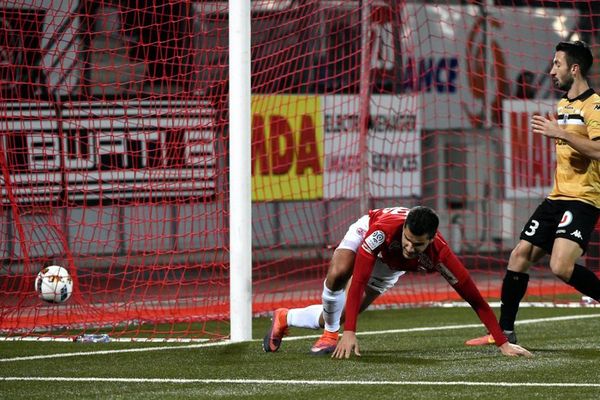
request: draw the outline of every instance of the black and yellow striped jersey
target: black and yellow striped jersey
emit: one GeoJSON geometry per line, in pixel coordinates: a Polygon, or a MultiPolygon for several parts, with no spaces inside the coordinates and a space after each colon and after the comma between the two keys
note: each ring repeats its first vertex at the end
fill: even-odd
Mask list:
{"type": "MultiPolygon", "coordinates": [[[[556,147],[556,168],[553,189],[547,198],[565,200],[579,200],[593,205],[600,208],[600,161],[592,160],[575,150],[563,140],[558,139],[555,141],[556,147]]],[[[593,89],[589,89],[574,99],[568,99],[565,95],[557,104],[558,122],[561,128],[578,135],[585,136],[592,140],[600,140],[600,97],[593,89]]]]}

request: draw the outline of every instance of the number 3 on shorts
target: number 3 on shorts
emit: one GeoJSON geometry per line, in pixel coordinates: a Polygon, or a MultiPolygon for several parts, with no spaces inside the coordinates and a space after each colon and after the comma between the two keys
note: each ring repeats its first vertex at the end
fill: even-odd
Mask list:
{"type": "Polygon", "coordinates": [[[529,236],[533,236],[539,226],[539,222],[536,220],[532,220],[527,230],[524,231],[525,235],[529,236]]]}

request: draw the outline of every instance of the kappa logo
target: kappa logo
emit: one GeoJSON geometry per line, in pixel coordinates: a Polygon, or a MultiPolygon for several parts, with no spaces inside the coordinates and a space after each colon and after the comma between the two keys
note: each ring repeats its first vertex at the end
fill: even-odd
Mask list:
{"type": "Polygon", "coordinates": [[[595,104],[594,106],[594,110],[600,110],[600,104],[595,104]]]}
{"type": "Polygon", "coordinates": [[[582,240],[582,235],[580,231],[578,230],[574,230],[576,231],[573,231],[570,235],[575,237],[581,240],[582,240]]]}

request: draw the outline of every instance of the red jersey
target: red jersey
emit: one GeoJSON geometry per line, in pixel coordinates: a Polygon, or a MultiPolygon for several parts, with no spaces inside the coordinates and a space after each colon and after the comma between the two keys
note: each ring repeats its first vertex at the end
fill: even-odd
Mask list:
{"type": "Polygon", "coordinates": [[[350,331],[356,331],[357,319],[363,294],[374,267],[375,262],[378,257],[392,269],[408,271],[420,270],[440,273],[463,299],[469,303],[495,340],[498,347],[508,341],[501,329],[493,312],[475,285],[467,270],[451,249],[438,231],[426,250],[414,259],[406,259],[402,253],[402,238],[404,223],[409,212],[408,208],[396,207],[369,211],[369,228],[362,243],[357,252],[354,264],[353,275],[346,304],[346,316],[344,329],[350,331]]]}

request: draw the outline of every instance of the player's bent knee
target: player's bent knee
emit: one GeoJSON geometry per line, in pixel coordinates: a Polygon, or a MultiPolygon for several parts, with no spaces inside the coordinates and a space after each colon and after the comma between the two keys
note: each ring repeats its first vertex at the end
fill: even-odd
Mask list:
{"type": "Polygon", "coordinates": [[[527,242],[521,241],[517,245],[511,252],[508,264],[508,269],[515,272],[527,273],[531,265],[538,260],[545,254],[542,249],[536,247],[527,242]]]}
{"type": "Polygon", "coordinates": [[[331,290],[340,290],[344,288],[352,275],[353,271],[353,266],[355,257],[355,253],[351,251],[343,249],[343,250],[338,249],[334,254],[326,278],[326,286],[331,290]]]}
{"type": "Polygon", "coordinates": [[[563,281],[568,282],[571,276],[573,271],[574,265],[570,264],[555,262],[551,262],[550,267],[554,275],[563,281]]]}
{"type": "Polygon", "coordinates": [[[335,291],[340,290],[345,288],[352,274],[352,269],[345,268],[332,266],[328,272],[326,279],[326,286],[331,290],[335,291]]]}

